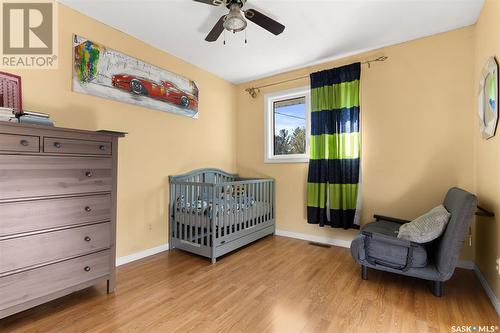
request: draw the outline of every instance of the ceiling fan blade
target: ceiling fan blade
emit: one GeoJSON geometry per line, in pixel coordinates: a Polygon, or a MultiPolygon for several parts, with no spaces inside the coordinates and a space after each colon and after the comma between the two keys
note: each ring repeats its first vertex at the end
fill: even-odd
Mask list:
{"type": "Polygon", "coordinates": [[[245,11],[245,17],[249,20],[263,28],[276,35],[280,34],[285,30],[285,26],[262,13],[254,9],[250,9],[245,11]]]}
{"type": "Polygon", "coordinates": [[[215,6],[219,6],[221,3],[222,5],[222,1],[206,0],[193,0],[193,1],[202,3],[215,6]]]}
{"type": "Polygon", "coordinates": [[[224,30],[224,26],[223,26],[225,15],[220,18],[212,29],[206,37],[205,40],[209,42],[213,42],[217,40],[224,30]]]}

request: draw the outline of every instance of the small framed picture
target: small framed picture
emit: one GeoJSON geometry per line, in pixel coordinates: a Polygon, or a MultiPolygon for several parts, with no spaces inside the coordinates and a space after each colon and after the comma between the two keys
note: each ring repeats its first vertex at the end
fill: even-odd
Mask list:
{"type": "Polygon", "coordinates": [[[21,78],[20,76],[4,72],[0,72],[0,107],[6,107],[14,109],[16,114],[22,114],[22,91],[21,78]]]}

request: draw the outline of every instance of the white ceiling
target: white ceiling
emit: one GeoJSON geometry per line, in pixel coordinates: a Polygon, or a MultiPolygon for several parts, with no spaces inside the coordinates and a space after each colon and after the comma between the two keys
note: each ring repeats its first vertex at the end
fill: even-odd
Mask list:
{"type": "Polygon", "coordinates": [[[59,0],[70,7],[137,38],[234,83],[240,83],[277,73],[342,57],[474,24],[478,17],[484,0],[387,0],[383,1],[369,0],[248,0],[245,8],[254,8],[283,23],[287,27],[281,35],[275,36],[250,22],[247,31],[248,44],[244,44],[244,32],[226,35],[226,46],[222,42],[222,35],[217,42],[209,43],[203,40],[218,19],[228,11],[224,6],[215,7],[187,0],[59,0]]]}

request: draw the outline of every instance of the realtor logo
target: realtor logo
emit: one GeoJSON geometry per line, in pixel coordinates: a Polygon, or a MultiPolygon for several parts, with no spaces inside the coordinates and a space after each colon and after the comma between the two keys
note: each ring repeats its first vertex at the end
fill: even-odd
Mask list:
{"type": "Polygon", "coordinates": [[[33,68],[56,68],[57,64],[57,55],[55,54],[57,50],[56,17],[56,2],[52,0],[33,0],[29,1],[17,0],[5,0],[1,2],[2,16],[2,55],[0,67],[33,68]]]}

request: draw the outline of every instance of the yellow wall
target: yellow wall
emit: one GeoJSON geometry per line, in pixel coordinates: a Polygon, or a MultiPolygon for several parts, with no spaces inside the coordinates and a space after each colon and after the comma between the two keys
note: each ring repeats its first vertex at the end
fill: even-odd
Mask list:
{"type": "Polygon", "coordinates": [[[235,86],[209,73],[66,7],[59,4],[59,70],[17,70],[23,81],[23,100],[25,109],[50,113],[58,126],[93,130],[100,129],[109,129],[129,132],[128,136],[120,141],[119,160],[117,255],[121,256],[165,244],[167,240],[167,176],[198,168],[212,166],[235,172],[235,86]],[[79,34],[104,45],[160,67],[195,80],[200,90],[199,120],[172,114],[71,92],[72,62],[72,33],[79,34]]]}
{"type": "MultiPolygon", "coordinates": [[[[307,225],[305,217],[305,187],[308,164],[263,164],[263,94],[309,84],[308,80],[297,81],[265,89],[257,99],[250,98],[243,88],[305,75],[311,72],[381,55],[390,56],[387,62],[374,64],[370,70],[364,65],[362,74],[363,202],[363,222],[368,221],[374,212],[410,218],[422,213],[437,204],[451,185],[473,190],[473,137],[477,134],[474,127],[475,100],[473,95],[474,69],[474,28],[470,27],[344,59],[271,77],[237,87],[209,73],[70,9],[59,5],[59,70],[22,70],[16,72],[23,77],[24,108],[50,113],[59,126],[89,129],[110,129],[130,132],[121,142],[119,153],[118,231],[118,257],[167,243],[167,176],[197,168],[211,166],[238,172],[245,176],[269,176],[277,179],[277,221],[279,230],[350,240],[356,232],[307,225]],[[195,80],[200,87],[200,116],[198,120],[71,92],[71,38],[74,32],[137,58],[195,80]]],[[[490,165],[496,165],[481,151],[499,142],[497,138],[483,146],[483,142],[476,141],[478,158],[490,165]]],[[[493,185],[481,180],[481,165],[477,165],[478,191],[484,192],[484,200],[488,200],[487,191],[493,192],[493,185]]],[[[478,236],[489,233],[492,225],[478,228],[478,236]]],[[[467,248],[462,258],[472,259],[472,249],[467,248]]],[[[491,202],[499,199],[491,194],[491,202]]],[[[479,255],[486,251],[478,248],[479,255]]]]}
{"type": "MultiPolygon", "coordinates": [[[[248,87],[263,85],[306,75],[312,72],[382,55],[390,57],[385,63],[374,63],[370,69],[363,65],[361,84],[362,134],[362,222],[368,222],[374,213],[378,213],[407,218],[415,217],[440,203],[449,187],[457,186],[473,190],[472,168],[474,118],[470,111],[475,107],[471,92],[473,84],[473,28],[470,27],[422,39],[405,43],[352,57],[267,78],[237,87],[237,170],[244,175],[264,175],[274,177],[277,183],[277,229],[339,239],[350,240],[358,232],[306,224],[305,187],[307,176],[307,163],[281,164],[267,164],[263,162],[264,150],[264,104],[263,97],[266,93],[308,85],[310,80],[305,79],[263,89],[258,98],[254,100],[243,90],[248,87]]],[[[462,259],[472,259],[472,248],[466,246],[462,259]]]]}
{"type": "MultiPolygon", "coordinates": [[[[482,205],[496,213],[496,218],[478,218],[475,227],[475,259],[478,266],[496,295],[500,299],[500,276],[495,269],[495,261],[500,255],[499,247],[500,233],[499,221],[500,195],[500,130],[497,130],[496,136],[488,140],[483,140],[479,133],[479,123],[476,119],[476,126],[474,130],[475,146],[475,190],[482,205]]],[[[475,69],[473,95],[475,101],[478,95],[479,79],[481,75],[482,69],[488,58],[494,55],[500,62],[500,1],[486,1],[477,25],[475,33],[475,69]]],[[[473,110],[475,119],[478,109],[474,106],[473,110]]]]}

